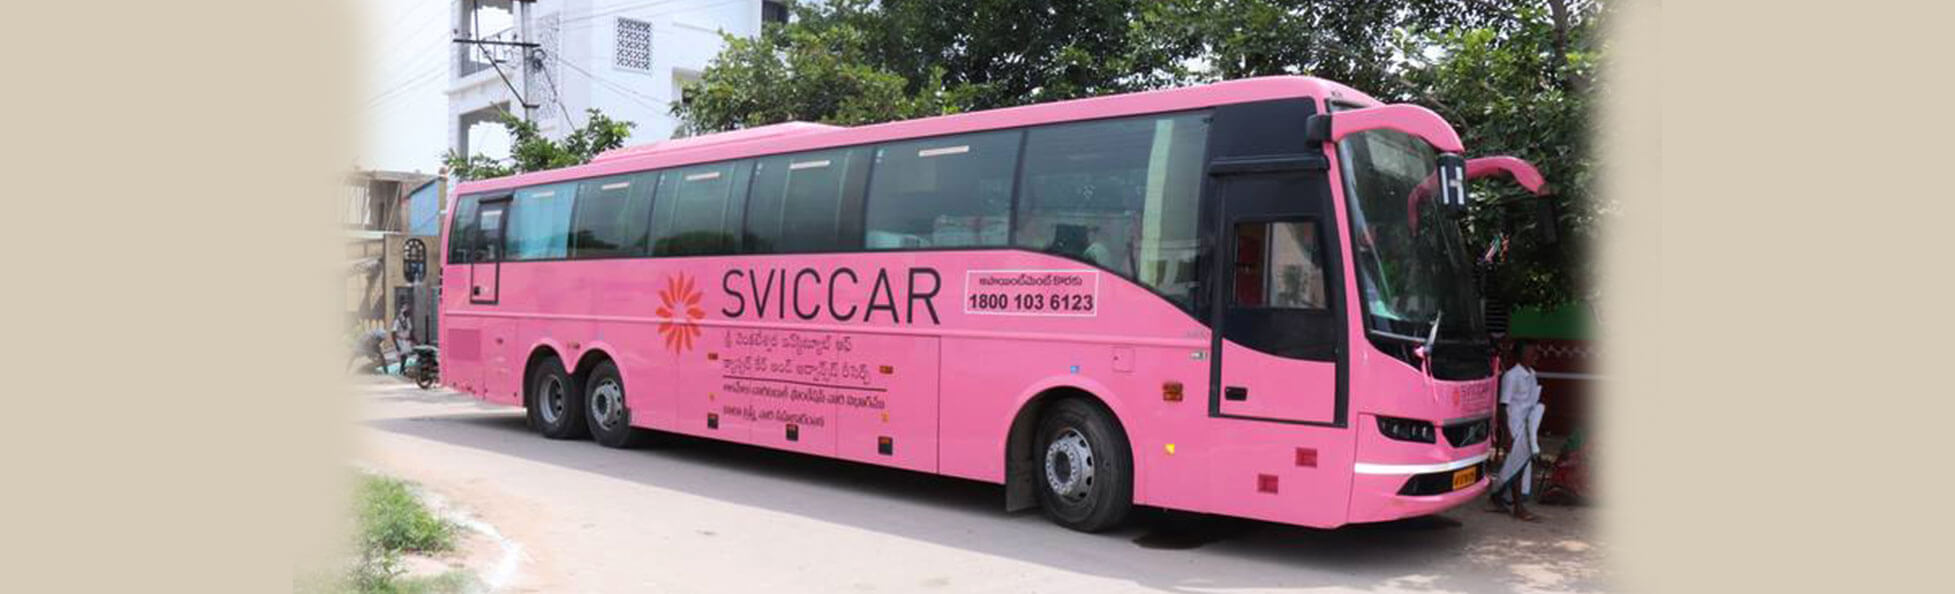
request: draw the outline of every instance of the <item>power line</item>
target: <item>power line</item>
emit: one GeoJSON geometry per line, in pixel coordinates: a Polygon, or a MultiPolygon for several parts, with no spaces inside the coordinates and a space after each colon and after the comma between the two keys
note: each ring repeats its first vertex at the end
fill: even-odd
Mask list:
{"type": "MultiPolygon", "coordinates": [[[[544,53],[550,60],[579,74],[594,82],[620,94],[625,99],[655,111],[669,110],[669,106],[660,100],[580,67],[552,53],[544,53]]],[[[573,28],[565,25],[587,22],[607,16],[672,4],[681,0],[650,0],[610,8],[567,18],[559,16],[554,28],[559,32],[573,28]]],[[[404,90],[422,82],[435,73],[423,71],[369,99],[368,109],[395,98],[404,90]]],[[[752,0],[727,0],[716,3],[667,11],[633,15],[646,18],[656,17],[685,12],[703,11],[724,6],[747,2],[752,0]]],[[[489,62],[517,102],[527,107],[541,107],[533,105],[517,91],[498,61],[491,58],[489,62]]],[[[562,98],[559,86],[548,68],[543,68],[546,80],[551,86],[553,99],[565,116],[567,126],[574,123],[562,98]]],[[[473,48],[489,53],[479,39],[469,39],[473,48]]],[[[398,20],[406,20],[405,14],[398,20]]]]}
{"type": "MultiPolygon", "coordinates": [[[[383,37],[390,33],[402,30],[414,31],[431,19],[424,18],[415,22],[413,27],[403,27],[407,20],[403,17],[399,19],[380,30],[380,35],[383,37]]],[[[402,35],[394,38],[383,54],[390,54],[403,43],[416,37],[412,35],[402,35]]],[[[379,39],[369,40],[368,45],[376,45],[379,39]]],[[[440,16],[439,12],[430,16],[440,16]]]]}
{"type": "MultiPolygon", "coordinates": [[[[422,75],[428,70],[444,68],[447,64],[443,54],[437,53],[421,57],[416,60],[393,67],[382,69],[378,71],[390,74],[388,79],[375,85],[373,89],[381,89],[392,90],[404,81],[422,75]]],[[[376,91],[370,97],[379,95],[387,91],[376,91]]]]}
{"type": "Polygon", "coordinates": [[[445,4],[428,0],[422,0],[423,3],[414,5],[404,10],[397,12],[395,18],[384,27],[376,30],[374,34],[367,39],[369,44],[379,41],[386,33],[399,27],[423,9],[432,5],[440,6],[445,4]]]}
{"type": "Polygon", "coordinates": [[[445,70],[437,68],[421,75],[414,79],[405,82],[381,96],[376,97],[363,104],[362,110],[372,110],[378,108],[404,96],[419,85],[437,80],[440,75],[445,74],[445,70]]]}
{"type": "Polygon", "coordinates": [[[424,59],[432,54],[449,53],[438,51],[447,41],[446,37],[434,35],[412,35],[408,37],[416,41],[415,45],[391,49],[385,52],[380,52],[369,54],[379,69],[385,70],[404,63],[414,63],[424,59]]]}
{"type": "Polygon", "coordinates": [[[578,73],[590,80],[620,93],[625,98],[650,109],[666,109],[655,104],[659,99],[638,92],[623,85],[606,79],[563,59],[551,56],[557,63],[578,73]],[[649,101],[654,103],[645,103],[649,101]]]}
{"type": "Polygon", "coordinates": [[[446,73],[446,65],[444,61],[436,61],[438,62],[422,69],[402,79],[399,79],[385,90],[376,93],[368,98],[362,105],[369,106],[389,100],[400,92],[421,84],[439,75],[446,73]]]}

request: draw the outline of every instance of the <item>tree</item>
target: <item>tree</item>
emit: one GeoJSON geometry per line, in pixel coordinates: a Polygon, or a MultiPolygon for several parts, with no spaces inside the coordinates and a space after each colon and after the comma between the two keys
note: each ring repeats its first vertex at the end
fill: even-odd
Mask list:
{"type": "Polygon", "coordinates": [[[873,5],[865,0],[845,0],[837,10],[812,10],[809,22],[817,26],[825,20],[850,22],[870,35],[872,55],[878,65],[911,80],[910,92],[926,90],[933,75],[940,71],[944,86],[959,89],[968,109],[986,109],[1123,92],[1153,86],[1156,78],[1149,76],[1165,64],[1147,61],[1158,56],[1135,51],[1142,37],[1132,23],[1151,2],[1143,0],[884,0],[873,5]]]}
{"type": "Polygon", "coordinates": [[[796,120],[852,125],[1107,94],[1160,86],[1157,66],[1136,49],[1132,20],[1138,13],[1139,0],[1021,1],[993,0],[840,0],[794,6],[795,20],[784,25],[769,24],[757,38],[731,38],[685,98],[671,107],[687,134],[721,131],[796,120]]]}
{"type": "Polygon", "coordinates": [[[518,118],[506,112],[501,115],[501,122],[512,138],[511,157],[505,161],[477,153],[466,157],[451,149],[443,155],[444,167],[458,180],[484,179],[584,164],[601,152],[621,147],[636,123],[611,119],[596,109],[588,109],[586,125],[571,130],[562,140],[552,140],[542,135],[535,123],[518,118]]]}
{"type": "Polygon", "coordinates": [[[1594,69],[1601,57],[1596,33],[1602,7],[1594,2],[1572,5],[1554,1],[1550,7],[1519,6],[1504,20],[1483,21],[1478,28],[1418,31],[1405,40],[1407,100],[1433,108],[1461,131],[1462,141],[1474,155],[1508,154],[1526,159],[1539,168],[1552,189],[1554,240],[1537,225],[1535,201],[1508,182],[1478,183],[1473,189],[1475,199],[1467,215],[1468,237],[1482,248],[1504,240],[1505,258],[1489,280],[1487,294],[1520,306],[1551,306],[1591,298],[1587,245],[1609,208],[1592,193],[1593,159],[1589,147],[1594,69]]]}
{"type": "MultiPolygon", "coordinates": [[[[960,102],[948,101],[939,76],[925,78],[919,90],[910,90],[910,80],[878,65],[869,55],[870,37],[849,19],[836,17],[831,20],[767,26],[758,38],[725,37],[726,46],[701,75],[701,80],[687,92],[687,100],[673,103],[673,113],[681,119],[681,135],[715,132],[797,120],[853,125],[955,112],[960,102]]],[[[845,1],[838,10],[850,9],[845,1]]]]}
{"type": "Polygon", "coordinates": [[[1495,268],[1488,293],[1518,305],[1553,305],[1587,297],[1583,244],[1607,209],[1589,191],[1588,123],[1592,73],[1602,54],[1595,35],[1603,8],[1600,0],[1214,0],[837,0],[795,8],[795,19],[750,40],[732,39],[693,89],[690,101],[673,105],[688,133],[706,133],[797,120],[853,125],[1264,75],[1303,74],[1338,80],[1386,102],[1413,102],[1436,109],[1459,129],[1472,155],[1509,154],[1533,161],[1557,191],[1556,245],[1529,224],[1533,218],[1511,185],[1479,184],[1466,220],[1470,238],[1482,249],[1500,238],[1508,239],[1505,265],[1495,268]]]}

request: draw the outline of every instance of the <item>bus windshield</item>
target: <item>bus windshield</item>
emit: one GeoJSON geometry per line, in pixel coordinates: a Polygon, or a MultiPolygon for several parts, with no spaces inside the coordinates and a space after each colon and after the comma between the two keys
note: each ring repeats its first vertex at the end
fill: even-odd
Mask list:
{"type": "Polygon", "coordinates": [[[1487,333],[1471,269],[1472,263],[1455,220],[1439,212],[1440,206],[1436,199],[1416,200],[1411,196],[1421,184],[1431,185],[1437,169],[1435,149],[1420,138],[1394,130],[1371,130],[1345,137],[1338,145],[1352,228],[1355,259],[1367,329],[1375,334],[1404,339],[1426,339],[1438,323],[1438,338],[1443,341],[1483,341],[1487,333]]]}

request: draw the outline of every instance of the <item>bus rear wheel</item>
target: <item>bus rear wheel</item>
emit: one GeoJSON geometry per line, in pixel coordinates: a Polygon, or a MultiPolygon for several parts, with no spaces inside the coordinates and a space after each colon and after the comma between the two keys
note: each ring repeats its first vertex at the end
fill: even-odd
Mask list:
{"type": "Polygon", "coordinates": [[[1118,526],[1132,509],[1132,463],[1127,441],[1110,413],[1100,407],[1079,399],[1066,399],[1055,403],[1042,415],[1033,452],[1037,493],[1044,514],[1057,525],[1084,532],[1097,532],[1118,526]]]}
{"type": "Polygon", "coordinates": [[[585,400],[588,413],[587,423],[594,440],[602,446],[622,449],[636,447],[645,441],[646,432],[630,425],[630,412],[626,404],[624,385],[619,371],[612,361],[601,361],[593,368],[585,382],[587,386],[585,400]]]}
{"type": "Polygon", "coordinates": [[[587,433],[584,394],[571,375],[565,371],[560,361],[552,357],[541,361],[530,371],[527,410],[529,424],[542,435],[551,439],[574,439],[584,437],[587,433]]]}

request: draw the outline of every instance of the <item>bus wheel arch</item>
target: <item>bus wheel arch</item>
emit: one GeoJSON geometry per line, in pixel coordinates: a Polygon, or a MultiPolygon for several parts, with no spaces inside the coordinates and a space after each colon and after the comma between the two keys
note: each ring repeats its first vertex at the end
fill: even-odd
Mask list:
{"type": "Polygon", "coordinates": [[[521,394],[523,398],[522,403],[525,408],[531,407],[533,400],[532,387],[529,380],[540,366],[546,361],[554,359],[561,365],[562,359],[557,350],[548,343],[535,345],[530,351],[526,359],[521,377],[523,382],[521,394]]]}
{"type": "Polygon", "coordinates": [[[1130,488],[1140,482],[1135,478],[1139,461],[1130,432],[1116,411],[1100,396],[1086,389],[1069,384],[1044,388],[1020,406],[1011,423],[1006,442],[1005,479],[1007,512],[1039,507],[1038,487],[1043,478],[1036,455],[1039,428],[1045,415],[1061,402],[1076,401],[1104,416],[1120,442],[1124,442],[1130,488]]]}
{"type": "Polygon", "coordinates": [[[556,349],[546,343],[533,348],[527,358],[522,377],[523,404],[530,426],[546,437],[554,439],[574,439],[586,435],[581,389],[574,375],[569,373],[556,349]],[[539,401],[545,391],[553,393],[551,399],[563,402],[560,407],[539,401]]]}
{"type": "Polygon", "coordinates": [[[572,374],[581,382],[586,379],[599,363],[611,362],[615,365],[616,359],[609,353],[605,347],[593,345],[585,350],[572,370],[572,374]]]}

